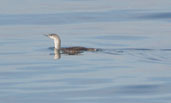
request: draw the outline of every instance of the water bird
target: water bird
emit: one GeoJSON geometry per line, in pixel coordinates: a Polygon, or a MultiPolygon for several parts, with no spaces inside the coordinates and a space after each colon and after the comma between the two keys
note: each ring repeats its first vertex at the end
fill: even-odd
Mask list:
{"type": "Polygon", "coordinates": [[[81,53],[85,51],[97,51],[97,49],[95,48],[88,48],[79,46],[73,47],[62,48],[61,45],[61,40],[59,36],[59,35],[53,33],[51,34],[45,35],[47,36],[51,39],[55,40],[54,41],[54,49],[60,51],[62,51],[63,54],[74,55],[80,54],[81,53]]]}

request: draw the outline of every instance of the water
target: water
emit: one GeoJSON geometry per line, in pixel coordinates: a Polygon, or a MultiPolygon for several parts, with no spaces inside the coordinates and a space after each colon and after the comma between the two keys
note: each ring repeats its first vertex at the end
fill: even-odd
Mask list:
{"type": "Polygon", "coordinates": [[[49,1],[43,0],[15,0],[11,1],[7,0],[5,1],[1,1],[0,8],[0,103],[57,103],[111,103],[115,102],[120,103],[169,103],[171,100],[171,88],[170,90],[171,82],[171,46],[170,35],[171,31],[170,27],[171,17],[170,9],[171,9],[169,0],[160,0],[140,1],[122,0],[118,1],[112,0],[85,0],[53,0],[49,1]],[[78,55],[69,55],[61,54],[61,59],[54,59],[54,52],[51,48],[53,47],[53,41],[42,35],[50,33],[58,33],[62,40],[62,47],[77,46],[81,46],[99,48],[103,50],[96,52],[85,52],[78,55]]]}

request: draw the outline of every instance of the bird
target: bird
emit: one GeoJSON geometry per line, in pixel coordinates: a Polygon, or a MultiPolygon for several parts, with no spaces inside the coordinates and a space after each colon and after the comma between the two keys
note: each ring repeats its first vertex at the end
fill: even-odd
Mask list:
{"type": "Polygon", "coordinates": [[[45,36],[47,36],[51,39],[55,40],[54,41],[54,49],[60,51],[62,51],[63,54],[73,55],[77,55],[84,52],[85,51],[89,51],[93,52],[99,50],[95,48],[88,48],[79,46],[71,47],[62,48],[61,45],[61,40],[58,34],[52,33],[47,35],[45,36]]]}

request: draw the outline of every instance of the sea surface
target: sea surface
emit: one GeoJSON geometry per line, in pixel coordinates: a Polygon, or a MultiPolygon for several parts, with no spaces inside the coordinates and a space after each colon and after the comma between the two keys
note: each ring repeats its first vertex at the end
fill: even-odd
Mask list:
{"type": "Polygon", "coordinates": [[[0,0],[0,103],[171,103],[171,1],[169,0],[112,0],[0,0]],[[75,55],[69,55],[60,53],[56,54],[53,49],[53,40],[46,37],[43,34],[56,33],[60,36],[62,43],[62,47],[81,46],[101,49],[96,52],[85,52],[75,55]]]}

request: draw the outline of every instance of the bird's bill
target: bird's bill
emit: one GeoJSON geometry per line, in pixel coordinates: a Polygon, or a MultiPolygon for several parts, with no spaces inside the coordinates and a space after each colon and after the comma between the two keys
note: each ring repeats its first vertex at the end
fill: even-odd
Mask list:
{"type": "Polygon", "coordinates": [[[47,37],[49,36],[46,34],[42,34],[47,37]]]}

